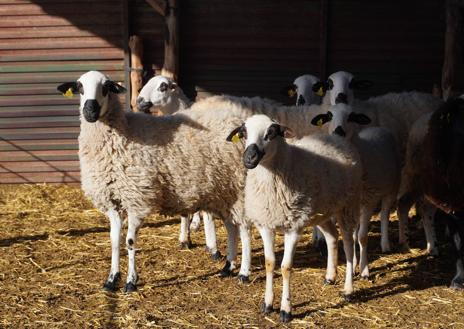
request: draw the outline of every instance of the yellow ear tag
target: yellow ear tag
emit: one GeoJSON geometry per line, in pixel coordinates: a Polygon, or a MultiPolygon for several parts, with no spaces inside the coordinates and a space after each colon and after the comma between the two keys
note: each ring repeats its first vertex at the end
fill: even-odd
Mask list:
{"type": "Polygon", "coordinates": [[[233,139],[231,139],[233,143],[238,143],[240,141],[240,137],[238,133],[237,133],[231,138],[233,139]]]}
{"type": "Polygon", "coordinates": [[[321,98],[324,94],[323,88],[321,86],[316,93],[316,95],[321,96],[321,98]]]}
{"type": "Polygon", "coordinates": [[[317,122],[317,126],[320,127],[323,125],[323,120],[321,117],[317,122]]]}
{"type": "Polygon", "coordinates": [[[289,89],[288,92],[288,96],[291,98],[295,96],[296,94],[295,90],[291,89],[289,89]]]}
{"type": "Polygon", "coordinates": [[[68,98],[72,98],[73,96],[72,88],[69,88],[64,94],[63,92],[63,96],[68,98]]]}

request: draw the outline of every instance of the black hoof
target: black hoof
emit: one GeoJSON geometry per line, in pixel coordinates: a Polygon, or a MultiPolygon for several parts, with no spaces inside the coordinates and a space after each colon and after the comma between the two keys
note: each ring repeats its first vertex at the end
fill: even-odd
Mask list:
{"type": "Polygon", "coordinates": [[[232,264],[228,261],[226,261],[226,263],[221,271],[220,270],[219,276],[222,277],[230,277],[232,274],[232,270],[230,269],[231,265],[232,264]]]}
{"type": "Polygon", "coordinates": [[[210,256],[212,260],[217,261],[221,259],[222,257],[221,253],[219,252],[221,251],[216,251],[216,252],[211,254],[211,256],[210,256]]]}
{"type": "Polygon", "coordinates": [[[179,248],[182,250],[186,250],[191,248],[192,246],[192,245],[191,241],[186,241],[188,242],[180,242],[179,248]]]}
{"type": "Polygon", "coordinates": [[[238,281],[241,283],[246,283],[250,282],[249,278],[250,277],[245,275],[239,274],[238,277],[238,281]]]}
{"type": "Polygon", "coordinates": [[[262,302],[261,305],[261,313],[264,314],[269,314],[273,312],[273,306],[271,305],[266,305],[265,302],[262,302]]]}
{"type": "Polygon", "coordinates": [[[346,294],[342,293],[342,296],[345,301],[349,303],[354,301],[354,299],[353,294],[346,294]]]}
{"type": "Polygon", "coordinates": [[[280,318],[281,322],[286,323],[291,321],[292,320],[292,316],[291,312],[286,312],[282,310],[280,312],[280,318]]]}
{"type": "Polygon", "coordinates": [[[325,286],[328,285],[335,285],[335,281],[333,280],[328,279],[324,279],[323,283],[325,286]]]}
{"type": "Polygon", "coordinates": [[[464,288],[464,282],[463,282],[460,280],[453,280],[450,285],[451,290],[452,289],[459,290],[463,290],[464,288]]]}
{"type": "Polygon", "coordinates": [[[133,283],[131,282],[129,282],[125,284],[124,291],[126,293],[131,293],[136,291],[137,289],[136,285],[133,283]]]}
{"type": "Polygon", "coordinates": [[[120,274],[118,271],[115,275],[104,283],[103,288],[104,290],[109,292],[113,292],[116,290],[118,283],[120,279],[120,274]]]}

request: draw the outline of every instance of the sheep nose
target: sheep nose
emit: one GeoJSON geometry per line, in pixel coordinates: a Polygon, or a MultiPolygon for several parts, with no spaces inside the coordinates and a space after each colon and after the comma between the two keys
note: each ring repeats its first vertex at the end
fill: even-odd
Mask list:
{"type": "Polygon", "coordinates": [[[244,166],[248,169],[252,169],[256,167],[257,166],[264,155],[264,151],[261,151],[256,144],[250,144],[246,149],[243,155],[243,160],[244,166]]]}
{"type": "Polygon", "coordinates": [[[298,97],[297,104],[299,106],[304,105],[306,103],[304,98],[303,95],[301,95],[298,97]]]}
{"type": "Polygon", "coordinates": [[[335,101],[336,104],[341,103],[348,104],[348,102],[347,95],[344,93],[339,93],[336,98],[335,101]]]}
{"type": "Polygon", "coordinates": [[[342,137],[345,137],[346,135],[345,131],[344,130],[341,126],[336,126],[338,127],[334,130],[334,134],[338,135],[342,137]]]}
{"type": "Polygon", "coordinates": [[[150,109],[149,108],[153,106],[152,102],[148,101],[145,101],[145,99],[143,97],[139,96],[136,101],[137,103],[137,107],[139,110],[140,111],[146,112],[150,109]]]}
{"type": "Polygon", "coordinates": [[[83,114],[85,119],[89,122],[95,122],[98,120],[100,113],[101,108],[98,102],[94,99],[90,99],[85,101],[83,108],[83,114]]]}

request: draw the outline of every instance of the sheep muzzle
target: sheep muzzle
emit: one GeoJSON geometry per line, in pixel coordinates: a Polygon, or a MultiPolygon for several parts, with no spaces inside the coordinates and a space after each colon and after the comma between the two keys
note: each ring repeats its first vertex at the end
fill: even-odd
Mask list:
{"type": "Polygon", "coordinates": [[[89,122],[92,123],[97,121],[100,115],[100,112],[101,108],[97,101],[93,99],[91,100],[86,100],[84,104],[83,111],[84,118],[89,122]]]}
{"type": "Polygon", "coordinates": [[[253,169],[258,165],[260,161],[263,157],[265,153],[265,152],[260,150],[258,146],[255,144],[250,144],[245,150],[243,156],[243,160],[244,166],[248,169],[253,169]]]}

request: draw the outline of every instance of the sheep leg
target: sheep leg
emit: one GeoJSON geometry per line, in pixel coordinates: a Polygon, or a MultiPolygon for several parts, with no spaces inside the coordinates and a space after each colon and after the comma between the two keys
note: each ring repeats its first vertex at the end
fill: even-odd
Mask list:
{"type": "Polygon", "coordinates": [[[274,231],[268,228],[264,227],[258,227],[259,232],[263,241],[264,254],[265,258],[266,277],[266,281],[264,301],[261,306],[261,312],[265,314],[270,314],[273,310],[273,300],[274,296],[273,289],[273,279],[275,263],[274,244],[274,239],[275,235],[274,231]]]}
{"type": "Polygon", "coordinates": [[[391,250],[389,238],[389,230],[388,232],[389,222],[390,212],[394,202],[394,196],[390,197],[387,197],[383,199],[382,200],[381,210],[380,214],[381,226],[381,247],[382,253],[389,253],[391,250]]]}
{"type": "Polygon", "coordinates": [[[351,301],[351,296],[353,292],[353,244],[354,246],[353,233],[354,229],[348,229],[343,220],[338,221],[342,235],[343,239],[343,243],[346,260],[345,282],[344,287],[344,296],[347,301],[351,301]]]}
{"type": "Polygon", "coordinates": [[[324,236],[327,244],[327,267],[325,279],[324,284],[335,284],[337,274],[338,254],[338,233],[337,229],[335,225],[330,219],[318,226],[324,236]]]}
{"type": "Polygon", "coordinates": [[[281,302],[280,319],[283,322],[288,322],[292,319],[291,310],[291,301],[290,282],[292,266],[297,243],[299,239],[299,231],[290,231],[285,233],[284,238],[284,254],[283,259],[281,265],[281,270],[283,282],[281,302]]]}
{"type": "Polygon", "coordinates": [[[238,280],[243,283],[249,281],[250,270],[251,260],[251,241],[250,237],[251,233],[250,231],[250,227],[243,224],[239,226],[240,230],[240,235],[242,247],[242,254],[241,265],[238,277],[238,280]]]}
{"type": "Polygon", "coordinates": [[[137,216],[128,212],[128,229],[126,239],[126,243],[128,251],[128,271],[125,288],[125,292],[128,293],[132,292],[136,290],[136,284],[138,280],[138,275],[136,269],[135,261],[136,243],[137,234],[141,224],[142,220],[137,216]]]}
{"type": "Polygon", "coordinates": [[[190,237],[189,215],[181,215],[181,219],[180,232],[179,237],[180,249],[189,249],[192,245],[190,237]]]}
{"type": "Polygon", "coordinates": [[[203,218],[205,235],[206,245],[206,250],[211,254],[211,258],[214,260],[218,260],[221,258],[221,254],[217,249],[217,240],[216,235],[215,224],[213,218],[211,214],[207,212],[203,212],[203,218]]]}
{"type": "Polygon", "coordinates": [[[111,268],[109,276],[103,287],[107,291],[115,291],[117,285],[120,278],[120,274],[119,270],[120,264],[120,241],[121,223],[121,219],[119,213],[115,210],[109,210],[106,214],[110,220],[110,235],[112,252],[111,263],[111,268]]]}
{"type": "Polygon", "coordinates": [[[456,256],[456,274],[452,280],[451,283],[450,287],[454,289],[464,289],[464,272],[463,257],[462,240],[460,235],[457,231],[453,236],[453,246],[455,250],[456,256]]]}
{"type": "Polygon", "coordinates": [[[360,270],[362,279],[368,279],[369,275],[368,262],[367,246],[368,248],[368,237],[369,223],[371,218],[374,211],[375,206],[362,206],[360,213],[360,222],[357,240],[359,244],[360,250],[360,270]]]}
{"type": "Polygon", "coordinates": [[[314,247],[318,250],[323,257],[327,256],[325,253],[327,249],[325,238],[318,226],[314,226],[313,228],[312,243],[314,247]]]}
{"type": "Polygon", "coordinates": [[[220,276],[223,277],[231,276],[234,269],[236,268],[237,250],[238,239],[237,226],[229,220],[226,220],[224,223],[228,234],[227,245],[228,252],[227,253],[227,259],[225,264],[223,268],[220,272],[220,276]]]}
{"type": "Polygon", "coordinates": [[[193,214],[191,222],[189,227],[190,229],[190,231],[196,231],[198,230],[201,223],[199,222],[201,221],[200,216],[200,211],[198,211],[193,214]]]}
{"type": "Polygon", "coordinates": [[[408,214],[410,209],[414,203],[415,199],[411,193],[407,193],[401,197],[398,202],[398,207],[399,229],[399,248],[404,252],[408,252],[410,248],[409,247],[408,239],[407,235],[408,227],[408,221],[409,219],[408,214]]]}
{"type": "Polygon", "coordinates": [[[436,208],[432,205],[424,200],[424,201],[421,205],[422,220],[426,238],[427,242],[427,253],[434,256],[438,256],[439,252],[436,243],[436,239],[434,227],[433,222],[434,216],[436,212],[436,208]]]}
{"type": "Polygon", "coordinates": [[[356,271],[358,264],[357,249],[358,235],[359,229],[359,225],[357,225],[357,226],[353,232],[352,236],[353,242],[353,275],[356,275],[356,271]]]}

